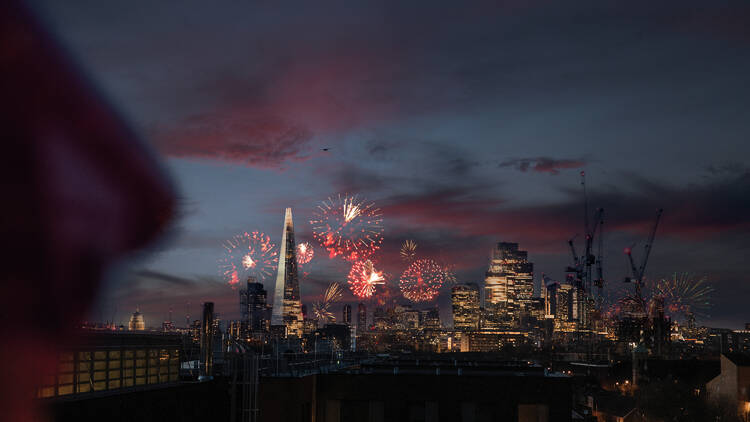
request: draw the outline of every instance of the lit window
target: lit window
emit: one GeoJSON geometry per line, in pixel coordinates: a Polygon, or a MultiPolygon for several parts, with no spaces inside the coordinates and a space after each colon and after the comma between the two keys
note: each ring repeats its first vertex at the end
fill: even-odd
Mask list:
{"type": "Polygon", "coordinates": [[[62,385],[58,387],[58,395],[65,395],[72,394],[74,390],[73,391],[73,387],[72,383],[67,385],[62,385]]]}
{"type": "Polygon", "coordinates": [[[43,398],[50,397],[54,396],[55,391],[54,387],[44,387],[39,389],[39,397],[43,398]]]}

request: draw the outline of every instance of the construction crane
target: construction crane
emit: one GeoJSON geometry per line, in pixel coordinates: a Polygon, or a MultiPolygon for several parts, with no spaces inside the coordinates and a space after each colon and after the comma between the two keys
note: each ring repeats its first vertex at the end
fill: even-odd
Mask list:
{"type": "Polygon", "coordinates": [[[663,211],[663,209],[659,209],[657,212],[656,218],[645,247],[644,256],[640,267],[637,267],[632,254],[632,247],[626,248],[625,252],[628,257],[632,273],[632,278],[626,277],[624,282],[635,282],[635,288],[636,298],[641,305],[643,303],[642,290],[643,280],[647,263],[652,249],[655,236],[663,211]]]}
{"type": "MultiPolygon", "coordinates": [[[[602,260],[603,242],[602,238],[604,215],[604,208],[597,208],[593,216],[593,226],[589,219],[588,198],[586,189],[585,172],[580,172],[584,201],[584,230],[585,236],[584,251],[582,255],[578,255],[575,246],[575,237],[568,241],[573,260],[573,266],[567,267],[566,271],[585,297],[584,303],[588,303],[598,309],[600,305],[602,295],[603,279],[602,260]],[[593,250],[597,234],[599,236],[598,250],[595,256],[593,250]],[[598,298],[594,297],[593,286],[597,287],[598,298]],[[592,269],[595,265],[596,271],[596,280],[593,276],[592,269]]],[[[583,315],[582,321],[587,326],[590,322],[587,315],[583,315]]],[[[587,309],[580,309],[584,314],[588,314],[587,309]]]]}

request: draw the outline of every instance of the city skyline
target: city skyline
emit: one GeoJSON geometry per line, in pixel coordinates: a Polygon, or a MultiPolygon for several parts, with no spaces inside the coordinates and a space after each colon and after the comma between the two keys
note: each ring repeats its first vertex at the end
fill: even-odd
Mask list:
{"type": "MultiPolygon", "coordinates": [[[[365,4],[333,12],[301,7],[279,14],[265,8],[228,10],[185,8],[176,17],[164,6],[120,5],[79,6],[40,1],[32,3],[85,71],[164,160],[181,197],[179,218],[151,256],[140,256],[105,285],[91,318],[125,322],[138,304],[145,316],[166,316],[171,305],[179,316],[189,301],[195,316],[202,301],[214,301],[219,314],[236,313],[236,292],[223,283],[216,267],[224,241],[241,232],[262,231],[278,242],[278,215],[286,206],[296,209],[298,241],[317,246],[308,223],[317,203],[335,194],[361,194],[382,208],[385,230],[380,256],[385,271],[397,277],[402,267],[398,252],[403,241],[413,238],[424,256],[453,265],[458,281],[480,283],[486,270],[488,251],[498,241],[521,243],[535,266],[537,287],[542,273],[560,281],[569,262],[567,240],[583,233],[583,207],[578,172],[587,171],[590,206],[606,208],[604,278],[615,286],[629,273],[623,249],[632,245],[640,255],[656,208],[665,209],[646,277],[670,277],[675,271],[707,276],[716,288],[710,325],[740,328],[745,320],[743,298],[750,294],[750,269],[744,257],[747,247],[750,176],[741,158],[747,154],[748,89],[742,76],[750,72],[750,60],[741,53],[747,39],[714,19],[720,12],[707,4],[697,12],[664,4],[545,6],[533,4],[464,11],[457,16],[447,9],[365,4]]],[[[312,304],[331,281],[344,282],[346,267],[320,253],[304,269],[310,274],[300,282],[302,303],[312,304]]],[[[441,309],[449,308],[450,290],[443,290],[438,300],[441,309]]]]}

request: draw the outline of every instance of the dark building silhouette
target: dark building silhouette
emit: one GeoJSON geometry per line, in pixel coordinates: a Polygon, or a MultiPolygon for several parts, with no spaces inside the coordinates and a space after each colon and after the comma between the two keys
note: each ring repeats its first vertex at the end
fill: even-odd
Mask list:
{"type": "Polygon", "coordinates": [[[246,336],[253,331],[255,333],[268,331],[269,318],[268,317],[267,294],[262,283],[257,283],[253,277],[248,277],[246,289],[240,290],[240,307],[243,335],[246,336]]]}
{"type": "Polygon", "coordinates": [[[358,307],[357,322],[357,328],[356,326],[357,333],[361,333],[367,331],[367,314],[366,305],[363,303],[359,303],[358,307]]]}
{"type": "Polygon", "coordinates": [[[300,377],[262,377],[259,392],[259,420],[288,421],[313,420],[330,422],[361,421],[381,422],[390,421],[570,421],[572,413],[572,394],[571,379],[567,377],[547,377],[540,369],[533,371],[517,368],[483,367],[475,364],[468,366],[457,365],[452,361],[442,363],[436,362],[397,362],[381,365],[363,365],[362,373],[319,374],[300,377]]]}
{"type": "Polygon", "coordinates": [[[342,313],[343,313],[342,317],[342,321],[344,324],[351,325],[352,310],[351,305],[347,304],[346,303],[343,307],[342,313]]]}
{"type": "Polygon", "coordinates": [[[201,328],[201,334],[200,345],[202,369],[203,369],[202,375],[206,377],[211,377],[213,374],[213,351],[214,329],[214,302],[205,302],[203,305],[203,312],[201,328]]]}

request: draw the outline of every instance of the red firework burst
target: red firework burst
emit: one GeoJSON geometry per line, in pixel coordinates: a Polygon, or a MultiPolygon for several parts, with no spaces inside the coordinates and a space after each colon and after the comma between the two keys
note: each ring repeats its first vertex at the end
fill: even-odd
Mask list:
{"type": "Polygon", "coordinates": [[[413,262],[403,273],[400,279],[399,286],[404,297],[413,302],[426,302],[435,299],[438,295],[441,287],[445,281],[446,277],[444,268],[434,261],[429,259],[420,259],[413,262]]]}
{"type": "Polygon", "coordinates": [[[219,268],[227,283],[234,288],[248,277],[252,276],[261,281],[270,276],[278,260],[278,252],[275,244],[271,242],[269,236],[256,231],[251,233],[246,232],[240,235],[233,236],[224,243],[225,254],[219,261],[219,268]]]}
{"type": "Polygon", "coordinates": [[[312,246],[308,242],[304,242],[297,245],[296,250],[296,258],[298,265],[302,265],[307,263],[311,261],[314,255],[314,250],[312,246]]]}
{"type": "Polygon", "coordinates": [[[353,264],[348,276],[348,282],[351,292],[356,296],[363,299],[372,297],[375,291],[376,285],[385,283],[385,277],[383,272],[375,270],[373,263],[368,259],[363,261],[358,261],[353,264]]]}
{"type": "Polygon", "coordinates": [[[379,248],[382,241],[382,215],[380,209],[376,208],[373,203],[358,200],[356,196],[352,197],[339,195],[335,198],[329,198],[318,206],[310,223],[313,227],[313,237],[328,251],[330,259],[339,256],[351,262],[365,259],[374,253],[379,248]]]}

